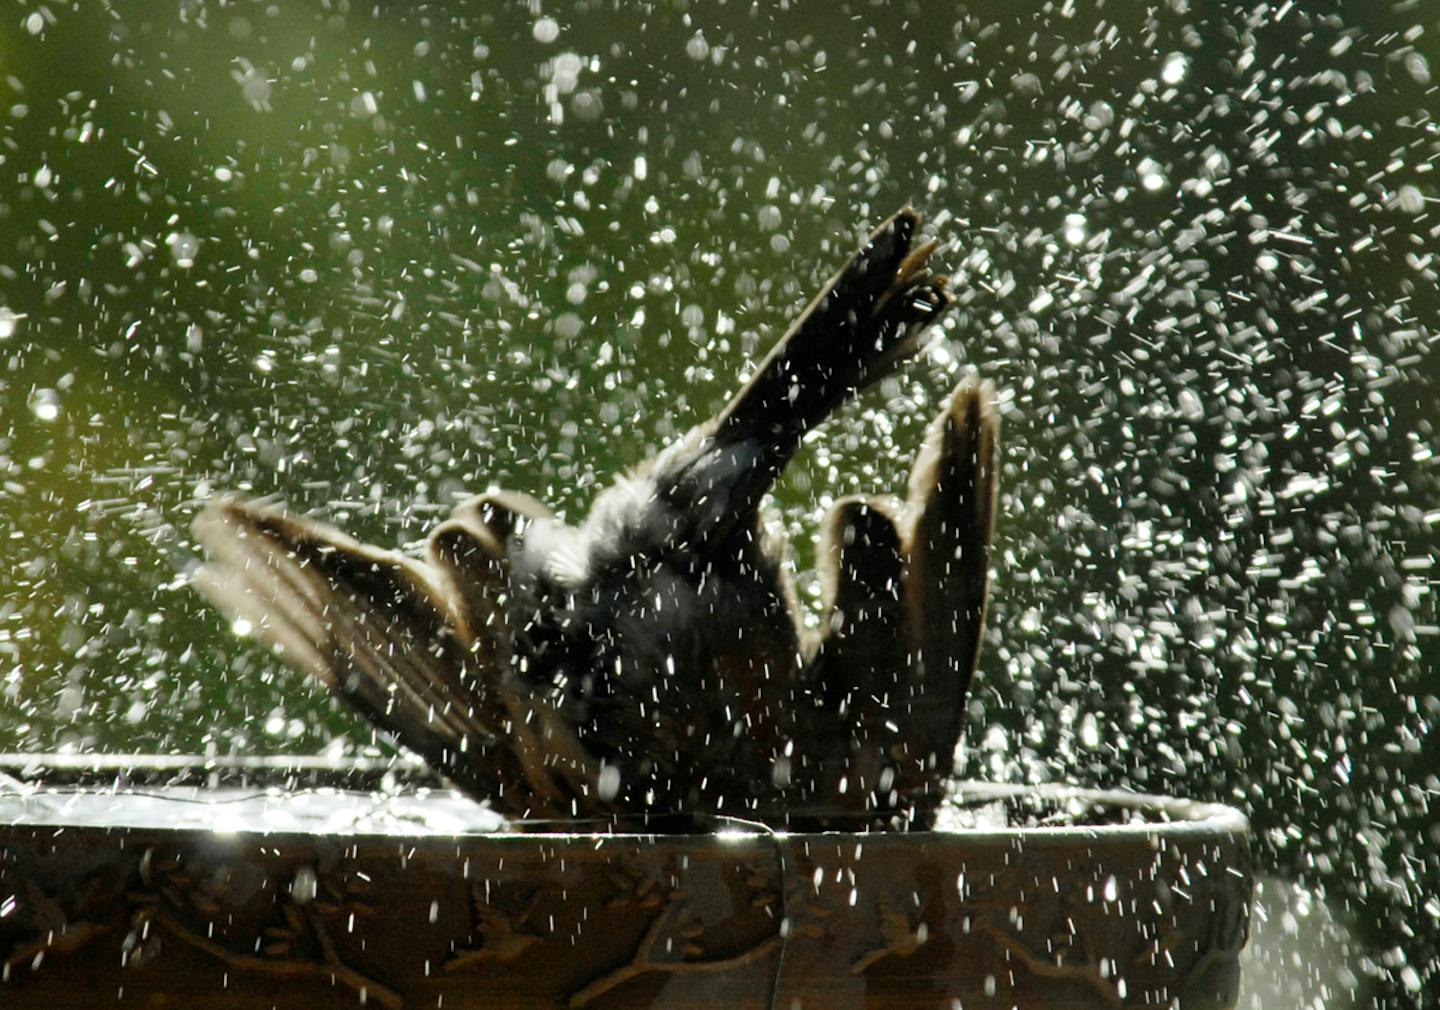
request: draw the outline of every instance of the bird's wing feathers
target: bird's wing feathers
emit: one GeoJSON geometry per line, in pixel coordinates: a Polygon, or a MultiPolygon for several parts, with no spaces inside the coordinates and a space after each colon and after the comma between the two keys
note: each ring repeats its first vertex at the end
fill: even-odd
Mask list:
{"type": "Polygon", "coordinates": [[[946,278],[929,273],[929,259],[938,244],[912,245],[921,223],[921,217],[908,206],[877,227],[864,245],[810,302],[723,410],[690,438],[658,458],[654,476],[659,494],[683,509],[699,508],[714,520],[696,527],[699,538],[721,543],[738,528],[752,528],[762,498],[799,448],[804,435],[863,388],[893,372],[921,349],[923,332],[953,305],[946,278]]]}
{"type": "Polygon", "coordinates": [[[820,711],[844,704],[850,733],[847,748],[833,747],[817,755],[816,794],[843,809],[868,812],[907,808],[923,823],[938,797],[929,794],[948,772],[963,721],[963,706],[977,662],[982,638],[995,507],[998,418],[992,386],[969,378],[960,384],[930,426],[911,473],[909,495],[903,512],[883,499],[845,499],[833,506],[822,533],[819,561],[826,610],[819,644],[806,674],[820,711]],[[844,792],[832,788],[838,778],[848,778],[844,792]]]}
{"type": "Polygon", "coordinates": [[[901,791],[938,781],[926,768],[949,770],[963,721],[963,705],[979,656],[983,634],[997,490],[996,457],[999,421],[993,385],[970,377],[953,391],[946,407],[931,424],[911,474],[907,524],[904,530],[906,641],[913,659],[906,669],[909,681],[901,695],[899,714],[913,775],[901,774],[901,791]]]}
{"type": "Polygon", "coordinates": [[[500,649],[488,602],[496,602],[495,537],[460,520],[440,527],[431,543],[432,566],[357,542],[337,530],[261,506],[224,501],[210,506],[197,518],[193,531],[213,559],[197,574],[196,583],[221,609],[250,621],[259,637],[291,658],[402,743],[463,784],[512,812],[543,816],[568,813],[570,769],[558,769],[540,746],[514,748],[506,740],[540,735],[542,722],[532,703],[506,684],[494,661],[500,649]]]}
{"type": "Polygon", "coordinates": [[[938,244],[931,242],[911,248],[922,218],[908,206],[877,227],[864,245],[818,293],[715,420],[714,432],[718,441],[761,438],[784,453],[781,466],[798,445],[796,441],[859,390],[890,373],[920,350],[923,331],[953,305],[946,278],[929,274],[928,263],[938,244]]]}
{"type": "Polygon", "coordinates": [[[893,499],[852,497],[837,502],[826,516],[817,553],[823,604],[820,641],[806,671],[809,698],[802,724],[811,758],[808,783],[813,803],[824,816],[845,813],[866,815],[895,806],[887,796],[891,785],[884,775],[896,733],[891,710],[908,657],[902,637],[904,621],[902,591],[904,577],[901,538],[896,519],[901,507],[893,499]],[[838,734],[832,726],[838,711],[848,732],[838,734]]]}
{"type": "Polygon", "coordinates": [[[431,532],[427,540],[426,557],[430,568],[443,576],[450,589],[452,618],[479,663],[500,666],[508,662],[509,619],[505,606],[509,575],[504,541],[482,522],[458,512],[431,532]]]}

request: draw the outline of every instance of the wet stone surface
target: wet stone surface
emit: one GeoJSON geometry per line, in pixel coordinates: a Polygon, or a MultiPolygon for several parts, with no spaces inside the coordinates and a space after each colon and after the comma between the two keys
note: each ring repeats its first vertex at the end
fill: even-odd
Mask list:
{"type": "Polygon", "coordinates": [[[1022,797],[1016,790],[978,785],[947,818],[963,828],[906,834],[773,834],[734,822],[692,836],[497,831],[493,815],[453,793],[382,795],[356,792],[162,789],[116,794],[76,788],[24,791],[11,786],[0,798],[0,934],[5,1006],[21,1008],[98,1005],[150,1006],[199,1001],[210,1007],[328,1006],[698,1007],[896,1007],[917,1005],[1114,1007],[1166,1005],[1177,997],[1187,1009],[1234,1006],[1250,891],[1248,829],[1242,817],[1222,808],[1060,791],[1022,797]],[[1015,813],[1031,826],[1005,827],[1015,813]]]}

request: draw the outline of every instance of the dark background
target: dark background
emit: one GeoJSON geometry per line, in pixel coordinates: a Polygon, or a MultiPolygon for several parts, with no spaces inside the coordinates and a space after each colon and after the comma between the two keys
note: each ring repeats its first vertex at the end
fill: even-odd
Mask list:
{"type": "Polygon", "coordinates": [[[1440,756],[1436,291],[1438,13],[1426,2],[824,4],[131,3],[10,3],[0,33],[0,749],[290,753],[372,745],[367,730],[220,622],[187,587],[189,515],[215,489],[275,495],[381,543],[412,543],[462,494],[498,484],[533,492],[578,518],[601,483],[716,409],[818,283],[872,223],[908,201],[928,212],[963,301],[928,360],[853,406],[812,442],[775,497],[803,570],[819,512],[842,493],[899,490],[925,423],[957,376],[976,367],[1005,391],[1004,497],[992,622],[962,761],[966,776],[1132,788],[1234,802],[1253,818],[1266,891],[1252,977],[1307,1007],[1426,1006],[1440,986],[1440,756]]]}

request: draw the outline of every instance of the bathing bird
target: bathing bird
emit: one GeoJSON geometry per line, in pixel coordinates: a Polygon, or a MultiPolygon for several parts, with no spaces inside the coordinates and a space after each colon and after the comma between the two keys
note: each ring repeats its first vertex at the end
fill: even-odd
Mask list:
{"type": "Polygon", "coordinates": [[[903,501],[883,496],[842,499],[824,518],[819,556],[823,610],[817,630],[806,631],[786,547],[763,513],[767,494],[811,431],[863,389],[896,372],[920,352],[933,325],[953,304],[947,279],[929,270],[938,242],[920,242],[921,217],[907,207],[881,224],[810,302],[721,410],[599,493],[582,523],[570,526],[530,495],[498,490],[465,500],[430,534],[421,557],[359,543],[337,529],[267,504],[220,498],[203,509],[192,529],[209,558],[193,575],[196,586],[287,661],[305,671],[459,786],[515,820],[608,818],[628,825],[695,824],[719,814],[786,827],[929,826],[944,795],[982,639],[995,508],[998,417],[993,387],[972,377],[961,382],[927,430],[903,501]]]}

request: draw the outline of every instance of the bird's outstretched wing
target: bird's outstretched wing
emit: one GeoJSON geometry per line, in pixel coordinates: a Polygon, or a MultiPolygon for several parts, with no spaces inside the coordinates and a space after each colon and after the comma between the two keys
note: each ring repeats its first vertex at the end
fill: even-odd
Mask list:
{"type": "Polygon", "coordinates": [[[963,718],[963,705],[980,655],[987,602],[988,578],[997,500],[996,456],[1000,422],[993,385],[970,378],[953,392],[945,410],[933,420],[911,473],[909,524],[904,536],[906,641],[914,661],[906,666],[907,683],[900,693],[905,759],[901,764],[898,788],[916,800],[923,791],[932,805],[939,797],[934,793],[951,768],[963,718]]]}
{"type": "Polygon", "coordinates": [[[826,521],[819,554],[826,607],[819,643],[807,673],[811,711],[809,737],[830,743],[815,752],[811,777],[814,808],[872,816],[894,810],[915,827],[929,823],[951,769],[963,721],[965,700],[978,660],[983,633],[997,489],[996,462],[999,423],[993,386],[969,377],[953,391],[945,409],[932,421],[911,473],[908,502],[902,507],[888,499],[846,499],[835,505],[826,521]],[[849,735],[826,737],[814,714],[843,709],[849,735]]]}
{"type": "Polygon", "coordinates": [[[573,814],[572,799],[591,773],[570,732],[540,702],[507,682],[506,564],[501,543],[480,518],[484,502],[464,505],[430,537],[427,563],[358,542],[333,528],[262,505],[223,501],[206,507],[192,528],[211,559],[196,573],[193,583],[224,611],[248,623],[255,636],[349,702],[375,724],[470,791],[515,816],[549,817],[573,814]]]}
{"type": "Polygon", "coordinates": [[[905,506],[890,497],[846,498],[833,505],[821,529],[817,558],[823,593],[821,633],[804,675],[807,687],[801,721],[803,738],[811,742],[798,806],[807,807],[823,821],[844,814],[863,820],[898,806],[888,800],[896,778],[889,749],[899,741],[893,706],[910,655],[904,640],[904,546],[897,521],[905,506]]]}
{"type": "Polygon", "coordinates": [[[907,206],[874,229],[862,246],[819,291],[722,410],[656,459],[652,472],[658,496],[691,515],[690,542],[725,545],[733,534],[751,535],[761,501],[809,433],[859,391],[899,369],[922,349],[926,330],[954,305],[946,277],[930,273],[929,262],[939,243],[914,244],[923,219],[907,206]]]}

